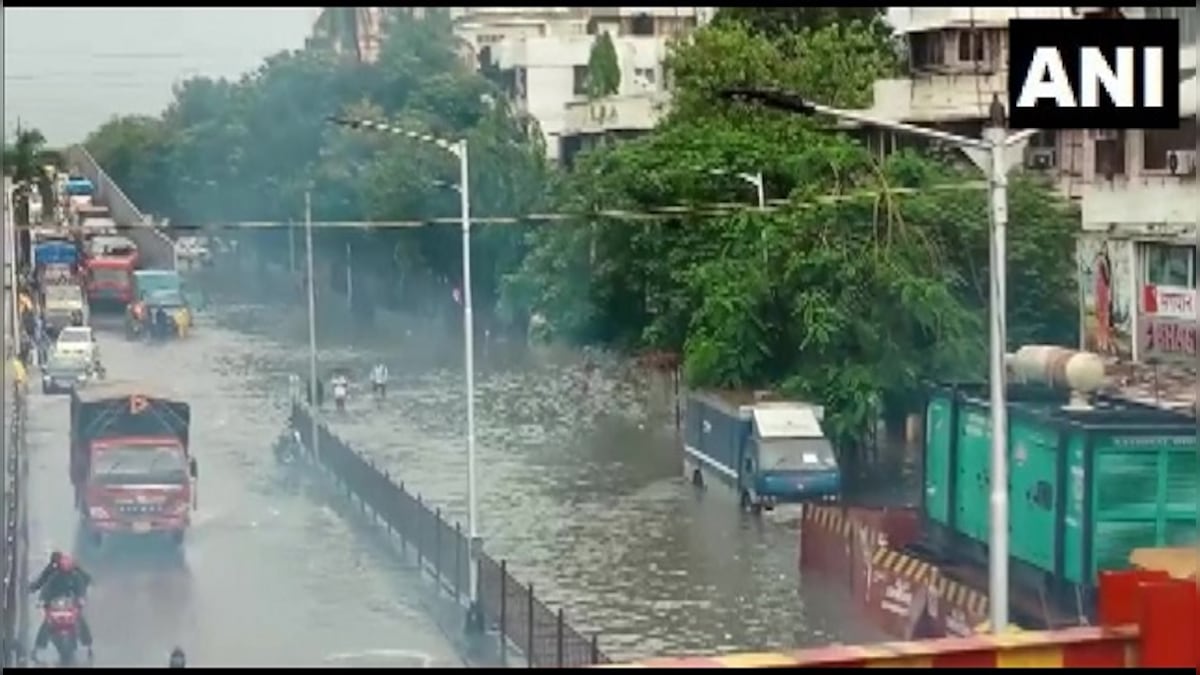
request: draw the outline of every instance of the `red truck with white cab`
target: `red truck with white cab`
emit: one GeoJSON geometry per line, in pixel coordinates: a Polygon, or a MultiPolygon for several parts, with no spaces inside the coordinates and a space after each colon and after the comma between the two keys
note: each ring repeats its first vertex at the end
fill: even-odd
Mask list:
{"type": "Polygon", "coordinates": [[[111,534],[166,535],[175,543],[181,543],[189,526],[196,499],[197,464],[189,449],[190,406],[138,384],[114,382],[103,382],[74,392],[71,401],[71,477],[75,490],[76,503],[91,541],[98,545],[111,534]]]}

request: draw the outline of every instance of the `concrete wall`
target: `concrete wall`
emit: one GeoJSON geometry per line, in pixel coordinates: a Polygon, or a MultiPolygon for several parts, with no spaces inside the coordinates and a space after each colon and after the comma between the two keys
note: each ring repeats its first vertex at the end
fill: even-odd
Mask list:
{"type": "Polygon", "coordinates": [[[126,235],[138,245],[144,267],[154,269],[175,269],[174,244],[164,231],[154,226],[148,217],[144,216],[120,188],[103,170],[83,146],[77,145],[67,149],[66,154],[69,170],[92,181],[96,188],[96,201],[109,207],[112,218],[126,235]]]}

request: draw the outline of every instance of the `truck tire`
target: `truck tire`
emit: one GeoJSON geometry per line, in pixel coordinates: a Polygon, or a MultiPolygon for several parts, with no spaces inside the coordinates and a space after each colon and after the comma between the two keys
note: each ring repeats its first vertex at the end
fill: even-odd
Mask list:
{"type": "Polygon", "coordinates": [[[176,547],[182,546],[185,540],[185,531],[179,530],[180,531],[175,531],[170,534],[170,540],[172,545],[176,547]]]}
{"type": "Polygon", "coordinates": [[[90,527],[87,534],[87,538],[90,545],[95,548],[99,548],[102,546],[104,539],[103,534],[99,531],[90,527]]]}

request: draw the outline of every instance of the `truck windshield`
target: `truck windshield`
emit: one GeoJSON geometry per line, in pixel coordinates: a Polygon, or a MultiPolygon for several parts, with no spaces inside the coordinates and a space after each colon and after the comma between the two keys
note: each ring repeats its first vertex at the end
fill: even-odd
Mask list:
{"type": "Polygon", "coordinates": [[[105,448],[97,452],[93,462],[93,475],[100,484],[131,484],[182,483],[188,480],[187,462],[181,449],[175,446],[119,446],[105,448]]]}
{"type": "Polygon", "coordinates": [[[786,471],[819,470],[836,468],[836,459],[829,441],[824,438],[790,438],[788,439],[778,439],[760,440],[760,468],[764,471],[786,471]]]}

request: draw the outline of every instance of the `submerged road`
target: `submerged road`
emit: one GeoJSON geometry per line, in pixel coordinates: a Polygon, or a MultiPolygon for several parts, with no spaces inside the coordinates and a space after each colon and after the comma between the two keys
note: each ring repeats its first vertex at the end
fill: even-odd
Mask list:
{"type": "MultiPolygon", "coordinates": [[[[590,379],[583,376],[578,357],[537,353],[484,340],[477,343],[477,417],[482,535],[490,555],[507,558],[516,577],[534,582],[546,603],[566,610],[573,626],[601,633],[601,648],[616,660],[659,655],[878,641],[885,637],[856,616],[845,590],[800,577],[797,567],[798,540],[794,524],[774,515],[761,519],[740,512],[732,498],[697,493],[682,477],[669,388],[602,358],[590,379]]],[[[460,334],[456,325],[428,335],[432,320],[401,321],[393,315],[381,317],[374,331],[348,331],[344,314],[324,306],[320,312],[319,355],[321,372],[344,366],[357,378],[346,414],[327,413],[333,430],[451,515],[465,522],[465,407],[460,334]],[[378,410],[370,399],[365,380],[373,362],[385,361],[392,374],[388,401],[378,410]]],[[[259,303],[247,298],[243,289],[260,285],[242,283],[238,292],[220,299],[222,321],[276,343],[270,362],[282,389],[286,372],[308,372],[304,306],[288,303],[288,288],[260,289],[259,303]]],[[[322,303],[344,303],[344,298],[329,296],[322,303]]],[[[217,272],[227,281],[239,275],[217,272]]]]}
{"type": "MultiPolygon", "coordinates": [[[[186,341],[160,346],[127,343],[118,331],[100,331],[101,349],[111,379],[142,381],[168,388],[192,404],[192,444],[199,463],[199,508],[181,555],[168,546],[107,544],[96,553],[77,540],[77,522],[68,475],[68,396],[47,397],[30,387],[30,563],[36,573],[52,549],[74,550],[95,579],[86,612],[96,636],[96,665],[165,666],[169,650],[178,643],[187,651],[190,665],[385,665],[421,667],[462,665],[449,642],[428,617],[415,578],[395,560],[371,545],[333,509],[318,479],[299,473],[288,475],[274,463],[269,447],[284,425],[284,392],[263,363],[278,347],[203,322],[186,341]]],[[[54,660],[52,647],[42,657],[54,660]]]]}

